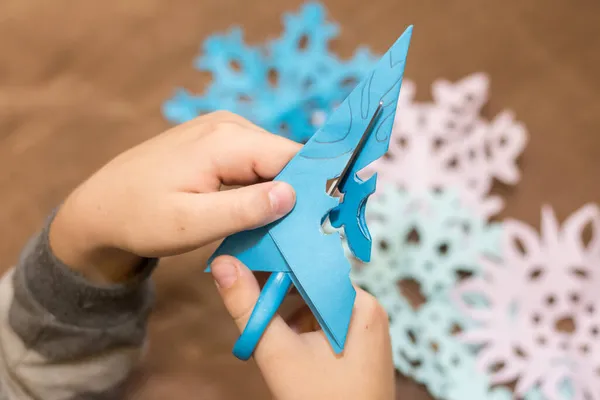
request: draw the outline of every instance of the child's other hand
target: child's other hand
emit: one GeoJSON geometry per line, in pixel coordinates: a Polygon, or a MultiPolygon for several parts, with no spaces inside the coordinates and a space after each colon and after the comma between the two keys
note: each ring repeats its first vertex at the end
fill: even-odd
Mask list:
{"type": "MultiPolygon", "coordinates": [[[[394,370],[387,314],[375,299],[361,289],[357,289],[355,305],[344,352],[335,356],[322,330],[299,334],[278,315],[273,319],[255,350],[254,357],[274,397],[279,400],[302,400],[307,399],[322,400],[393,400],[395,393],[394,370]]],[[[258,298],[260,291],[258,283],[250,270],[233,257],[223,256],[216,259],[211,265],[211,269],[226,307],[242,332],[258,298]]]]}
{"type": "Polygon", "coordinates": [[[56,215],[50,230],[50,242],[56,257],[93,280],[104,282],[115,282],[125,280],[143,257],[163,257],[190,251],[239,231],[267,224],[287,214],[293,207],[295,200],[293,189],[285,183],[265,182],[275,177],[301,147],[296,143],[266,132],[242,118],[226,112],[217,112],[176,127],[118,156],[76,189],[67,199],[56,215]],[[245,187],[219,192],[221,185],[245,187]]]}

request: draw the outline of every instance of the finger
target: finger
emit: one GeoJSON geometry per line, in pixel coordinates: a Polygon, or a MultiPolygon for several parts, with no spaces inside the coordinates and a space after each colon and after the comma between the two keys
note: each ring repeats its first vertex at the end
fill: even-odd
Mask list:
{"type": "Polygon", "coordinates": [[[244,128],[236,124],[220,124],[214,135],[207,136],[202,146],[211,149],[213,172],[224,185],[246,185],[266,180],[271,180],[278,174],[300,149],[301,145],[285,138],[265,132],[244,128]]]}
{"type": "Polygon", "coordinates": [[[376,298],[362,289],[355,287],[356,291],[356,295],[355,302],[347,339],[349,345],[355,341],[362,341],[366,331],[371,335],[389,331],[389,319],[385,310],[381,305],[376,298]]]}
{"type": "MultiPolygon", "coordinates": [[[[211,266],[211,271],[216,282],[218,289],[226,308],[241,332],[244,330],[260,294],[260,289],[257,281],[250,270],[235,258],[227,256],[223,256],[216,259],[211,266]]],[[[255,351],[254,356],[259,366],[268,364],[274,360],[283,358],[283,356],[299,350],[300,341],[298,337],[277,313],[268,326],[255,351]]]]}
{"type": "Polygon", "coordinates": [[[179,216],[175,219],[177,224],[185,228],[176,227],[172,228],[178,234],[172,238],[179,243],[187,243],[187,247],[197,247],[221,239],[234,233],[266,225],[282,217],[291,211],[295,202],[295,195],[291,186],[283,182],[269,182],[220,192],[201,194],[178,194],[175,207],[179,216]]]}
{"type": "MultiPolygon", "coordinates": [[[[365,343],[370,342],[373,344],[378,343],[384,346],[389,346],[389,331],[388,318],[384,309],[374,297],[365,291],[355,286],[356,292],[356,296],[344,350],[345,354],[354,352],[354,349],[360,349],[365,348],[365,343]]],[[[305,328],[302,338],[310,347],[331,350],[330,345],[323,331],[319,329],[312,332],[305,328]]],[[[318,326],[317,322],[314,327],[318,326]]]]}

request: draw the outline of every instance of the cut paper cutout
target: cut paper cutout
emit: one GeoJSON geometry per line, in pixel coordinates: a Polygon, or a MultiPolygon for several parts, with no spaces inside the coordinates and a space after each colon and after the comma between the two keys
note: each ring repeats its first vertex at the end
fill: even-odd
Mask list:
{"type": "Polygon", "coordinates": [[[502,258],[484,260],[484,275],[462,283],[455,289],[454,298],[463,311],[477,323],[460,335],[464,342],[483,347],[478,354],[479,370],[489,373],[493,383],[517,382],[515,391],[518,396],[535,388],[548,400],[600,400],[600,275],[600,207],[596,204],[589,204],[573,214],[560,227],[551,208],[545,206],[542,211],[541,235],[537,234],[534,229],[519,221],[509,220],[504,223],[502,258]],[[475,295],[485,300],[486,307],[474,306],[466,298],[475,295]]]}
{"type": "Polygon", "coordinates": [[[279,38],[263,46],[250,46],[244,43],[242,29],[234,28],[228,34],[212,36],[205,41],[202,54],[196,61],[197,69],[212,72],[213,80],[203,95],[195,96],[182,89],[163,105],[163,112],[166,118],[175,123],[181,123],[208,112],[224,109],[242,116],[267,130],[287,137],[298,142],[305,143],[321,125],[331,110],[341,103],[354,87],[374,66],[377,60],[366,47],[359,47],[353,57],[345,62],[328,51],[328,43],[339,34],[338,26],[327,21],[325,8],[318,3],[308,3],[302,7],[298,14],[287,13],[283,17],[284,31],[279,38]]]}
{"type": "MultiPolygon", "coordinates": [[[[235,256],[253,271],[274,271],[281,279],[282,285],[275,284],[268,286],[286,294],[291,280],[308,305],[336,353],[343,350],[354,303],[355,291],[350,280],[350,264],[344,255],[340,233],[322,234],[321,225],[334,207],[338,212],[335,222],[341,226],[358,225],[365,229],[366,225],[359,212],[371,190],[372,180],[364,181],[357,179],[356,173],[387,152],[389,144],[412,31],[410,26],[384,55],[366,78],[362,80],[302,149],[292,159],[274,180],[288,182],[295,188],[296,200],[294,209],[283,218],[265,227],[238,233],[226,238],[211,257],[209,263],[217,256],[226,254],[235,256]],[[347,178],[341,180],[339,190],[345,196],[342,202],[325,192],[327,182],[342,175],[349,165],[347,178]],[[362,145],[354,159],[353,154],[358,145],[362,145]],[[355,211],[351,214],[344,211],[348,207],[355,211]],[[361,201],[346,201],[356,197],[361,201]]],[[[255,308],[242,336],[246,333],[253,320],[264,309],[276,310],[279,303],[255,308]]],[[[370,240],[351,243],[350,247],[370,246],[370,240]]],[[[370,248],[361,248],[360,255],[369,252],[370,248]]]]}
{"type": "Polygon", "coordinates": [[[523,125],[514,121],[512,112],[504,111],[490,122],[486,121],[479,116],[482,107],[487,101],[489,81],[485,74],[473,74],[453,84],[444,80],[435,81],[432,88],[433,103],[414,103],[415,86],[409,81],[403,86],[394,127],[394,140],[386,157],[379,160],[366,170],[369,174],[375,171],[380,174],[382,182],[389,182],[410,191],[433,190],[452,188],[469,200],[480,206],[488,216],[497,213],[503,206],[503,200],[496,196],[488,196],[494,179],[510,185],[516,184],[521,177],[516,164],[517,159],[526,145],[527,135],[523,125]]]}

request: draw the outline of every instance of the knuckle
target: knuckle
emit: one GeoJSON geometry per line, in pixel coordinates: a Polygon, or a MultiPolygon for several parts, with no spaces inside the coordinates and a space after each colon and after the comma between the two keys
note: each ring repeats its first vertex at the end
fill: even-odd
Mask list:
{"type": "Polygon", "coordinates": [[[270,205],[267,194],[259,192],[260,193],[249,193],[245,196],[239,196],[232,210],[234,219],[242,225],[246,227],[252,227],[261,223],[270,212],[270,205]]]}
{"type": "Polygon", "coordinates": [[[235,118],[242,118],[229,111],[225,110],[217,110],[207,114],[207,118],[208,117],[217,121],[233,121],[237,119],[235,118]]]}

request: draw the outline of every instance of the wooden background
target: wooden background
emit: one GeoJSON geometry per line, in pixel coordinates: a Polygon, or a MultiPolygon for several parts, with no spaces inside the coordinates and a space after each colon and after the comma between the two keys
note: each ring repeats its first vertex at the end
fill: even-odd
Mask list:
{"type": "MultiPolygon", "coordinates": [[[[107,0],[100,2],[69,0],[2,0],[0,8],[0,264],[7,267],[14,263],[25,240],[38,229],[45,215],[80,181],[121,151],[169,127],[160,115],[160,105],[178,85],[200,90],[208,79],[191,68],[202,40],[211,33],[225,30],[233,24],[243,26],[251,43],[262,41],[281,32],[280,13],[299,9],[301,1],[241,0],[107,0]]],[[[545,203],[552,204],[561,219],[590,200],[600,201],[600,185],[596,174],[600,171],[600,2],[593,0],[511,0],[499,1],[463,0],[328,0],[331,19],[341,24],[343,32],[332,48],[347,57],[358,44],[366,44],[381,54],[409,23],[416,25],[405,75],[418,83],[420,98],[427,98],[430,83],[439,76],[455,80],[478,70],[490,73],[493,93],[488,109],[490,116],[507,107],[513,109],[530,131],[530,143],[521,162],[525,174],[517,189],[508,191],[507,215],[538,225],[540,206],[545,203]]],[[[229,353],[237,332],[221,306],[209,277],[200,272],[205,254],[192,254],[166,261],[156,276],[160,299],[151,324],[152,341],[147,359],[132,383],[130,399],[264,399],[270,397],[254,365],[238,362],[229,353]]],[[[426,399],[423,389],[401,379],[399,399],[426,399]]]]}

